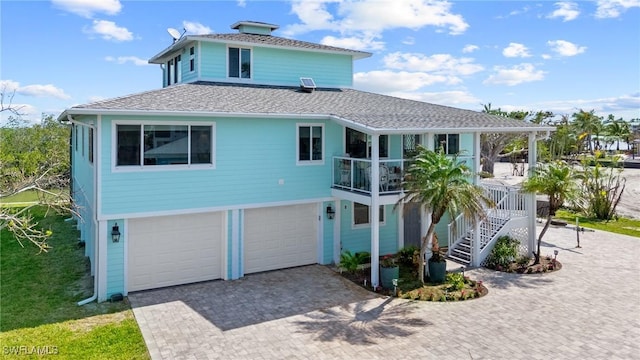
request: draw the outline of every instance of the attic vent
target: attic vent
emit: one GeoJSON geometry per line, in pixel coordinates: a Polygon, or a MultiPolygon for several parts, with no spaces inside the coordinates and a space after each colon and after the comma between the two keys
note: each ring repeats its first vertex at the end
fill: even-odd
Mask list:
{"type": "Polygon", "coordinates": [[[316,88],[316,84],[312,78],[305,77],[301,77],[300,80],[300,87],[302,91],[307,92],[314,92],[312,91],[316,88]]]}

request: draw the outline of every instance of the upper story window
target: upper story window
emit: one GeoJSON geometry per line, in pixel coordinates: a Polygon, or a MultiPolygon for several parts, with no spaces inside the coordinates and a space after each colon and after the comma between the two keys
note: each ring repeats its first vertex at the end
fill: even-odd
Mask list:
{"type": "Polygon", "coordinates": [[[436,134],[434,141],[434,150],[437,151],[442,147],[445,154],[452,155],[458,154],[460,150],[459,149],[459,134],[436,134]]]}
{"type": "MultiPolygon", "coordinates": [[[[345,150],[352,158],[371,158],[371,146],[372,138],[371,136],[356,130],[350,128],[346,128],[345,145],[345,150]]],[[[388,135],[379,135],[379,157],[384,158],[388,157],[388,135]]]]}
{"type": "Polygon", "coordinates": [[[323,163],[323,148],[324,126],[321,124],[299,124],[297,128],[297,163],[323,163]]]}
{"type": "Polygon", "coordinates": [[[236,78],[251,79],[251,49],[246,48],[228,47],[228,76],[232,78],[236,78]]]}
{"type": "Polygon", "coordinates": [[[196,164],[213,165],[213,140],[214,129],[213,125],[145,125],[137,124],[133,125],[117,124],[116,129],[116,166],[137,166],[180,165],[192,165],[196,164]]]}
{"type": "Polygon", "coordinates": [[[195,48],[191,46],[189,51],[190,53],[189,64],[190,70],[192,73],[195,69],[195,48]]]}
{"type": "Polygon", "coordinates": [[[172,59],[167,62],[167,85],[178,83],[182,80],[182,71],[181,54],[172,59]]]}
{"type": "Polygon", "coordinates": [[[94,162],[94,130],[93,128],[89,128],[88,141],[89,142],[88,153],[89,162],[92,163],[94,162]]]}
{"type": "MultiPolygon", "coordinates": [[[[353,225],[356,226],[368,225],[370,223],[369,218],[370,220],[370,215],[369,211],[370,207],[367,205],[353,202],[353,225]]],[[[384,206],[380,204],[379,211],[379,222],[383,225],[385,221],[385,217],[384,206]]]]}

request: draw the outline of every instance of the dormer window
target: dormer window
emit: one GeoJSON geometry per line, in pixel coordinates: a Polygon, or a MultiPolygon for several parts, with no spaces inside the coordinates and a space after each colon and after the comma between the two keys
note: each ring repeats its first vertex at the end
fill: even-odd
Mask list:
{"type": "Polygon", "coordinates": [[[231,78],[236,78],[251,79],[251,49],[234,47],[228,47],[228,76],[231,78]]]}
{"type": "Polygon", "coordinates": [[[182,80],[182,72],[181,55],[177,55],[177,56],[167,62],[167,85],[178,83],[182,80]]]}

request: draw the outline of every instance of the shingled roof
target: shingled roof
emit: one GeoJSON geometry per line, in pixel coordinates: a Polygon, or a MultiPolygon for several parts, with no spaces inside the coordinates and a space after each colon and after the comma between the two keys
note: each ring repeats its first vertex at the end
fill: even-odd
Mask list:
{"type": "Polygon", "coordinates": [[[88,114],[176,114],[210,116],[274,116],[308,118],[328,118],[365,127],[375,132],[428,131],[465,131],[502,132],[549,131],[554,128],[474,111],[455,108],[350,89],[328,89],[320,88],[310,93],[302,91],[296,87],[238,84],[208,82],[197,82],[185,84],[179,84],[160,89],[96,102],[73,107],[65,111],[61,116],[88,114]]]}

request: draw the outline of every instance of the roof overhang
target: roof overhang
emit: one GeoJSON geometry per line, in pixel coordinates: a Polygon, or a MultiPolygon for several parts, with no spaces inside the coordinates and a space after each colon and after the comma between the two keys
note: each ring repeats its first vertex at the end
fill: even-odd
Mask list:
{"type": "Polygon", "coordinates": [[[100,115],[125,116],[172,116],[197,117],[253,118],[315,120],[330,120],[349,127],[367,134],[376,135],[414,134],[429,133],[527,133],[548,132],[555,131],[555,127],[547,126],[506,127],[502,128],[472,127],[453,127],[449,128],[443,127],[439,128],[431,127],[391,128],[377,128],[332,114],[286,113],[247,113],[235,112],[181,111],[135,110],[93,109],[79,108],[71,108],[66,110],[58,117],[58,121],[66,120],[68,116],[81,115],[95,116],[100,115]]]}

